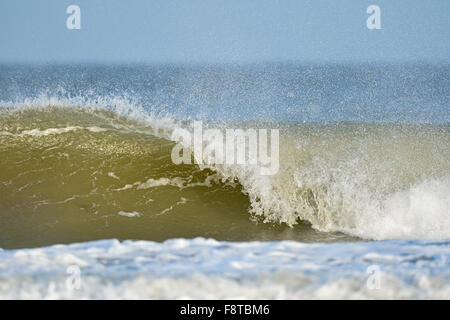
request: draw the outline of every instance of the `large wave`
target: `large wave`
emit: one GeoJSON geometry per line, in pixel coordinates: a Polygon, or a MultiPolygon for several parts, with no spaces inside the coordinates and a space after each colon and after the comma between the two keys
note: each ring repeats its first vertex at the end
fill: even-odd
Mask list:
{"type": "Polygon", "coordinates": [[[175,142],[169,140],[171,132],[179,126],[190,129],[190,119],[177,120],[165,114],[150,114],[134,100],[114,97],[90,99],[77,98],[65,99],[43,96],[12,103],[3,102],[0,117],[0,182],[1,240],[5,247],[15,247],[106,238],[110,237],[161,240],[174,237],[210,236],[227,240],[266,239],[331,239],[349,239],[339,233],[366,239],[426,238],[450,238],[450,128],[447,124],[351,123],[213,123],[209,125],[223,128],[230,126],[271,127],[280,129],[280,171],[274,176],[262,176],[250,166],[234,165],[174,165],[169,158],[175,142]]]}

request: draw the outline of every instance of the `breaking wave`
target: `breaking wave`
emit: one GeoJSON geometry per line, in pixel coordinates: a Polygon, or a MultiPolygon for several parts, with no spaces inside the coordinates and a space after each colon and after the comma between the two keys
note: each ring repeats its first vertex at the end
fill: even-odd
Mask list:
{"type": "Polygon", "coordinates": [[[250,166],[234,165],[174,165],[170,157],[175,142],[170,140],[170,133],[177,127],[191,128],[191,119],[178,120],[163,114],[151,114],[131,99],[115,98],[99,98],[94,100],[41,97],[12,103],[2,102],[0,112],[0,240],[3,247],[19,247],[108,238],[162,240],[170,238],[203,236],[226,240],[275,240],[290,239],[315,241],[355,237],[366,239],[450,238],[450,126],[446,124],[356,123],[292,123],[280,122],[210,123],[217,127],[267,127],[280,129],[280,171],[272,176],[262,176],[250,166]]]}

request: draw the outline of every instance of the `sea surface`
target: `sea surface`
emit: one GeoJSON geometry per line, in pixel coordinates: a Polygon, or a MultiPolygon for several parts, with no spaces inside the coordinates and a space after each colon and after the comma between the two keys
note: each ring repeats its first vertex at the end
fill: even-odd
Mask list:
{"type": "Polygon", "coordinates": [[[248,65],[0,65],[0,249],[0,298],[87,298],[106,299],[129,298],[247,298],[294,299],[301,298],[336,299],[431,298],[450,300],[450,65],[328,65],[258,64],[248,65]],[[194,121],[201,121],[206,128],[225,130],[230,128],[279,130],[279,170],[273,175],[261,175],[255,166],[235,164],[174,164],[171,155],[176,143],[171,134],[181,128],[192,132],[194,121]]]}

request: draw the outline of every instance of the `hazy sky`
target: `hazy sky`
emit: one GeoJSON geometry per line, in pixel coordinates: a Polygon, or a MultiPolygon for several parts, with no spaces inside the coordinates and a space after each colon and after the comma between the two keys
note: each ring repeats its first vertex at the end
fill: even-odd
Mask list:
{"type": "Polygon", "coordinates": [[[340,1],[330,0],[108,0],[0,0],[0,62],[140,62],[147,63],[170,62],[251,62],[274,61],[327,62],[370,62],[374,61],[397,62],[450,62],[450,0],[346,0],[340,1]],[[67,30],[66,25],[66,9],[71,3],[81,7],[81,30],[67,30]],[[381,30],[368,30],[366,26],[367,6],[375,4],[381,8],[381,30]]]}

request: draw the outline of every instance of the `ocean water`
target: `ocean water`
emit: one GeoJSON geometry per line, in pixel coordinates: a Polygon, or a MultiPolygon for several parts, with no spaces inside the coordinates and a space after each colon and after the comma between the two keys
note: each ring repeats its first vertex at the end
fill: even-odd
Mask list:
{"type": "Polygon", "coordinates": [[[450,67],[446,65],[317,65],[269,64],[245,66],[139,66],[28,66],[0,65],[0,249],[0,298],[376,298],[450,298],[449,252],[450,224],[450,67]],[[279,130],[279,171],[274,175],[262,175],[251,165],[221,165],[173,164],[170,155],[176,143],[170,136],[176,128],[191,130],[196,120],[211,128],[263,128],[279,130]],[[82,287],[74,289],[66,284],[74,267],[79,271],[82,287]],[[376,275],[378,286],[369,285],[376,275]]]}

